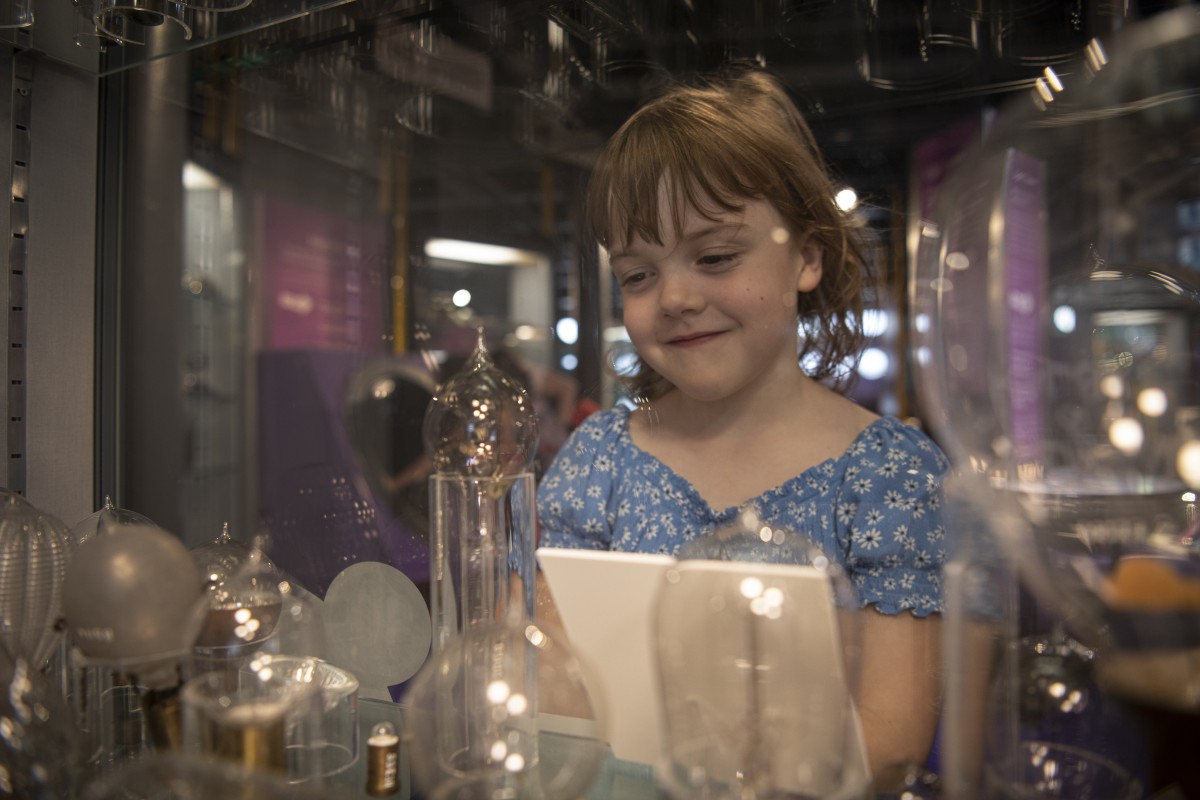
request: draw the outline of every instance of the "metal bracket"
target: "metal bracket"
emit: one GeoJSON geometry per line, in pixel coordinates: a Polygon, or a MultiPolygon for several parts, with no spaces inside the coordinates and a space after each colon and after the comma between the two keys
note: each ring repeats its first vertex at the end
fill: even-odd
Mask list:
{"type": "Polygon", "coordinates": [[[8,465],[6,487],[19,494],[25,494],[27,478],[26,456],[27,294],[27,255],[30,149],[31,93],[34,60],[28,54],[19,52],[13,55],[11,99],[11,131],[9,161],[11,184],[9,211],[8,277],[7,430],[8,465]]]}

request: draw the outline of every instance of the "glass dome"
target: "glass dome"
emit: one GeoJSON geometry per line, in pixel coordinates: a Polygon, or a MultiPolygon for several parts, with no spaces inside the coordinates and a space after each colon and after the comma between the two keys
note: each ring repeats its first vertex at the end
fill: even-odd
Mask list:
{"type": "Polygon", "coordinates": [[[237,668],[247,659],[260,652],[318,658],[326,656],[326,641],[321,601],[280,570],[265,554],[266,536],[260,534],[249,544],[234,540],[226,524],[214,542],[193,549],[191,553],[203,577],[207,607],[203,623],[196,637],[191,659],[193,672],[215,669],[237,668]]]}
{"type": "Polygon", "coordinates": [[[103,506],[95,512],[89,515],[72,526],[71,530],[79,544],[97,535],[103,535],[126,525],[155,526],[153,522],[142,514],[116,506],[110,496],[106,496],[103,506]]]}
{"type": "Polygon", "coordinates": [[[1182,656],[1200,646],[1200,555],[1195,500],[1200,481],[1200,151],[1195,87],[1200,84],[1200,14],[1190,6],[1144,21],[1110,42],[1091,41],[1076,67],[1060,75],[1050,70],[1000,115],[981,147],[966,155],[939,192],[932,219],[923,221],[911,286],[916,363],[925,414],[962,474],[962,487],[984,514],[1028,589],[1082,641],[1104,651],[1096,666],[1106,686],[1143,700],[1178,708],[1200,709],[1200,662],[1182,656]]]}

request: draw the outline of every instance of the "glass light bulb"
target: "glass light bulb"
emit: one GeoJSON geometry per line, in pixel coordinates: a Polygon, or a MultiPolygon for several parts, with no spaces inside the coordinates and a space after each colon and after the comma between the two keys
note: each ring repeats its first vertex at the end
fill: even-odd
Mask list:
{"type": "Polygon", "coordinates": [[[426,450],[436,472],[470,477],[499,479],[528,471],[536,458],[538,433],[537,417],[527,392],[517,381],[494,365],[480,330],[476,348],[462,369],[441,386],[428,406],[423,429],[426,450]]]}

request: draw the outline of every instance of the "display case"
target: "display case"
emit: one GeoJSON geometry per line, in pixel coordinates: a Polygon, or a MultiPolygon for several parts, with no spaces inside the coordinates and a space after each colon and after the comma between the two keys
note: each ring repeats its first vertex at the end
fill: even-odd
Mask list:
{"type": "MultiPolygon", "coordinates": [[[[938,195],[1008,102],[1051,93],[1116,36],[1167,11],[1158,2],[750,0],[683,2],[619,0],[258,0],[203,5],[152,0],[34,1],[32,16],[4,32],[3,179],[13,190],[0,230],[11,243],[4,305],[8,486],[74,524],[112,497],[198,550],[224,528],[234,541],[257,546],[279,576],[324,614],[326,659],[359,665],[359,695],[382,708],[400,699],[426,657],[431,585],[429,473],[420,425],[435,390],[469,357],[481,332],[497,364],[528,389],[540,423],[535,480],[585,411],[627,401],[614,377],[629,354],[619,298],[602,251],[582,233],[583,194],[597,149],[633,109],[674,81],[735,63],[757,64],[779,76],[814,129],[850,212],[868,234],[878,275],[862,320],[869,344],[854,371],[853,397],[876,412],[909,419],[947,442],[946,407],[988,394],[922,392],[930,358],[955,358],[929,349],[930,314],[908,290],[938,195]]],[[[1133,343],[1194,341],[1194,315],[1181,303],[1089,305],[1063,285],[1053,302],[1075,308],[1077,331],[1094,330],[1081,359],[1120,361],[1133,343]]],[[[1159,230],[1154,256],[1195,272],[1200,250],[1200,195],[1193,182],[1130,226],[1159,230]]],[[[1062,630],[1016,628],[1000,638],[1050,649],[1063,670],[1091,657],[1064,638],[1023,640],[1062,630]]],[[[993,601],[1006,623],[1032,609],[1009,562],[999,561],[1007,593],[993,601]]],[[[969,346],[983,346],[989,331],[966,313],[949,321],[969,346]]],[[[609,770],[600,784],[641,792],[652,784],[609,770]]],[[[1196,363],[1174,355],[1165,369],[1194,382],[1196,363]]],[[[952,680],[972,668],[950,658],[952,680]]]]}

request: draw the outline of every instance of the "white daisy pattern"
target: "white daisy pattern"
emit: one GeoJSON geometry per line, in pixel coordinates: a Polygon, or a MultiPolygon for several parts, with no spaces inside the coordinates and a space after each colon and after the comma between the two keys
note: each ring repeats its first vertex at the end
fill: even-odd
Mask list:
{"type": "MultiPolygon", "coordinates": [[[[945,559],[945,535],[940,512],[941,483],[949,465],[938,447],[921,431],[894,418],[882,417],[863,430],[840,458],[830,459],[751,500],[768,525],[809,535],[825,552],[846,565],[859,591],[860,601],[890,615],[909,610],[919,617],[942,610],[941,569],[945,559]]],[[[538,487],[540,544],[559,547],[673,553],[685,543],[733,520],[739,508],[713,509],[687,480],[631,442],[628,428],[629,410],[617,408],[592,414],[567,441],[538,487]]]]}

